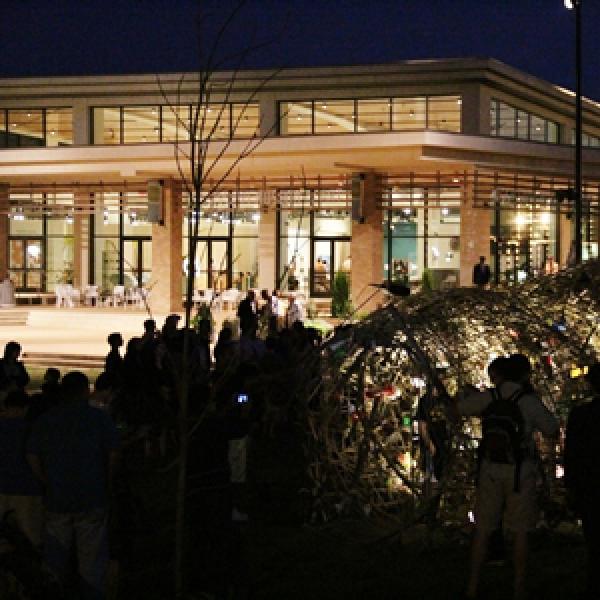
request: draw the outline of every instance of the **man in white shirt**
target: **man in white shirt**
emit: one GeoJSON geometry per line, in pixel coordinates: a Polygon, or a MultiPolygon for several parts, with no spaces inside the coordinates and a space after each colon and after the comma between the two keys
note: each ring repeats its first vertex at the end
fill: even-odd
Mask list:
{"type": "MultiPolygon", "coordinates": [[[[529,386],[521,384],[524,376],[521,367],[513,360],[503,357],[494,361],[488,369],[494,372],[497,393],[504,399],[516,402],[522,416],[522,456],[517,487],[515,483],[515,464],[493,462],[483,457],[480,465],[475,514],[476,528],[472,546],[470,574],[466,598],[476,598],[481,568],[485,559],[490,535],[499,525],[503,517],[506,527],[514,533],[514,597],[519,600],[525,597],[525,582],[528,532],[535,528],[537,519],[536,486],[537,471],[535,442],[533,436],[534,430],[552,438],[558,433],[559,423],[529,386]]],[[[490,389],[482,392],[472,392],[459,399],[455,407],[460,416],[481,416],[494,399],[494,390],[490,389]]]]}

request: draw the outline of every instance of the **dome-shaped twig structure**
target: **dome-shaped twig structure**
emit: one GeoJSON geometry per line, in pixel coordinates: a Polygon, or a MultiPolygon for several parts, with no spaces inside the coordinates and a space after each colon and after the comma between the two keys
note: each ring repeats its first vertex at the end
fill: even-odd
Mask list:
{"type": "MultiPolygon", "coordinates": [[[[600,351],[600,261],[591,261],[582,266],[516,286],[488,291],[469,288],[415,295],[404,300],[394,300],[359,323],[341,329],[324,345],[326,363],[318,407],[309,412],[310,438],[309,449],[314,518],[328,518],[343,512],[384,513],[389,516],[416,518],[431,508],[431,494],[419,464],[418,440],[414,417],[419,398],[428,390],[441,399],[436,419],[446,424],[443,399],[451,397],[467,385],[489,385],[485,368],[494,357],[515,352],[527,354],[533,365],[532,383],[548,407],[563,418],[581,390],[581,379],[572,379],[573,372],[596,360],[600,351]]],[[[474,458],[478,435],[478,421],[469,420],[453,431],[444,475],[435,487],[433,504],[445,520],[466,522],[473,485],[474,458]]],[[[556,469],[547,469],[549,487],[555,488],[556,469]]],[[[549,455],[554,460],[554,446],[549,455]]]]}

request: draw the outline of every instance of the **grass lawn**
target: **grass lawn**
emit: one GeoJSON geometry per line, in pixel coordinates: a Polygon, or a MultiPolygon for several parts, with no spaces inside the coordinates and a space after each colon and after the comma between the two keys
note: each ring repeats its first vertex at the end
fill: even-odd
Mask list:
{"type": "MultiPolygon", "coordinates": [[[[403,544],[397,541],[378,542],[387,532],[385,527],[362,522],[340,522],[324,528],[295,528],[266,531],[255,525],[249,528],[249,557],[252,586],[251,598],[298,600],[307,598],[372,599],[400,598],[405,599],[450,600],[459,599],[464,585],[468,566],[469,542],[466,537],[453,534],[446,536],[438,532],[425,543],[427,536],[424,531],[421,539],[414,539],[403,544]]],[[[533,536],[530,566],[530,590],[532,599],[561,600],[575,598],[583,586],[585,553],[582,538],[575,533],[538,532],[533,536]]],[[[511,597],[512,569],[509,563],[506,567],[486,566],[483,574],[482,599],[505,600],[511,597]]]]}

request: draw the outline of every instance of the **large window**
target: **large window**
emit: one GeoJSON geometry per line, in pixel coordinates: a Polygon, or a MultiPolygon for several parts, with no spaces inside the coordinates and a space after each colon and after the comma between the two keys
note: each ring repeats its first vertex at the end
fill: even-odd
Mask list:
{"type": "Polygon", "coordinates": [[[508,104],[493,98],[490,103],[490,135],[494,136],[550,143],[559,143],[559,127],[557,123],[508,104]]]}
{"type": "Polygon", "coordinates": [[[425,270],[431,273],[433,286],[440,289],[457,286],[459,282],[460,262],[460,202],[457,190],[431,190],[425,189],[397,190],[391,189],[391,204],[401,205],[384,212],[383,237],[384,278],[390,282],[411,283],[415,284],[421,281],[425,270]]]}
{"type": "Polygon", "coordinates": [[[510,210],[500,209],[496,210],[491,232],[492,244],[491,253],[494,258],[493,270],[495,282],[510,281],[515,282],[522,281],[529,276],[535,276],[545,273],[552,273],[558,266],[557,252],[558,248],[557,241],[560,235],[558,228],[558,216],[556,212],[544,211],[535,211],[524,206],[517,210],[510,210]]]}
{"type": "Polygon", "coordinates": [[[73,144],[72,117],[72,108],[32,108],[30,109],[0,109],[0,147],[24,147],[69,145],[73,144]]]}
{"type": "MultiPolygon", "coordinates": [[[[200,290],[213,289],[220,291],[231,288],[243,291],[256,287],[258,280],[258,233],[260,218],[258,202],[247,201],[243,203],[236,202],[235,192],[225,192],[212,195],[212,206],[207,206],[201,211],[196,240],[194,289],[200,290]]],[[[183,243],[182,252],[184,259],[182,267],[182,291],[185,291],[186,277],[188,273],[190,248],[189,244],[190,228],[195,223],[185,214],[183,224],[183,243]]]]}
{"type": "Polygon", "coordinates": [[[388,131],[432,130],[461,132],[461,95],[449,95],[448,96],[392,97],[355,99],[326,99],[307,101],[287,101],[279,103],[280,135],[301,135],[388,131]]]}
{"type": "Polygon", "coordinates": [[[259,128],[259,109],[258,104],[211,103],[196,110],[195,106],[190,104],[168,105],[98,107],[92,108],[92,144],[126,144],[183,141],[189,140],[192,127],[195,123],[198,139],[251,138],[258,134],[259,128]]]}
{"type": "Polygon", "coordinates": [[[111,293],[115,285],[123,285],[127,288],[143,287],[150,283],[152,262],[152,245],[151,240],[152,226],[147,220],[147,198],[144,192],[106,192],[95,196],[94,201],[95,210],[90,223],[92,238],[91,266],[92,280],[104,293],[111,293]]]}
{"type": "MultiPolygon", "coordinates": [[[[12,206],[9,217],[8,256],[10,276],[18,291],[52,291],[58,283],[73,283],[73,273],[74,243],[73,236],[73,214],[52,215],[56,199],[46,194],[36,194],[23,196],[19,194],[11,194],[10,201],[12,206]]],[[[60,200],[61,206],[72,204],[74,198],[63,195],[60,200]]]]}
{"type": "Polygon", "coordinates": [[[278,257],[278,285],[282,290],[299,291],[306,295],[327,297],[331,295],[331,287],[336,274],[340,272],[351,273],[351,218],[346,210],[329,209],[316,211],[285,210],[278,213],[279,246],[278,257]]]}
{"type": "MultiPolygon", "coordinates": [[[[582,131],[582,146],[586,147],[599,148],[600,146],[600,137],[582,131]]],[[[576,142],[576,131],[571,129],[571,138],[570,143],[574,145],[576,142]]]]}

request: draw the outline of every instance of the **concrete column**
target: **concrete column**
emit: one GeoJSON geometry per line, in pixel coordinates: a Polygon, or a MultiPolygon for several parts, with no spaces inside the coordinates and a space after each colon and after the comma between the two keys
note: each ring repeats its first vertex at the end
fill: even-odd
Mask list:
{"type": "Polygon", "coordinates": [[[462,94],[461,117],[462,122],[461,126],[463,134],[472,135],[489,135],[489,104],[490,98],[489,93],[483,87],[478,84],[471,84],[463,89],[462,94]]]}
{"type": "Polygon", "coordinates": [[[152,224],[152,281],[154,285],[151,292],[149,303],[154,313],[165,314],[182,311],[182,223],[183,215],[181,197],[181,192],[171,180],[166,180],[163,191],[163,206],[164,224],[152,224]]]}
{"type": "Polygon", "coordinates": [[[7,255],[8,251],[9,217],[8,219],[9,199],[9,185],[5,184],[1,184],[0,187],[0,277],[4,278],[4,274],[8,271],[9,260],[7,255]]]}
{"type": "Polygon", "coordinates": [[[278,117],[278,104],[273,94],[261,94],[259,106],[260,134],[261,137],[265,137],[276,136],[278,132],[278,126],[276,122],[278,117]]]}
{"type": "Polygon", "coordinates": [[[87,104],[80,100],[74,100],[72,105],[73,131],[73,144],[77,146],[90,145],[90,123],[89,112],[87,104]]]}
{"type": "Polygon", "coordinates": [[[492,211],[488,209],[473,209],[473,189],[472,184],[467,184],[465,188],[465,202],[461,208],[460,263],[460,286],[472,286],[472,273],[474,265],[479,262],[479,256],[485,256],[487,262],[491,267],[490,246],[490,228],[492,221],[492,211]]]}
{"type": "MultiPolygon", "coordinates": [[[[351,296],[353,305],[356,309],[376,290],[368,284],[383,282],[383,237],[381,199],[381,188],[379,178],[373,173],[365,174],[363,211],[364,223],[353,222],[352,227],[351,254],[352,263],[351,280],[351,296]]],[[[377,294],[361,308],[359,312],[368,312],[374,310],[381,302],[381,295],[377,294]]]]}
{"type": "Polygon", "coordinates": [[[270,205],[267,211],[262,212],[258,230],[258,288],[272,290],[275,286],[277,278],[276,269],[276,248],[278,242],[276,228],[276,209],[270,205]]]}

